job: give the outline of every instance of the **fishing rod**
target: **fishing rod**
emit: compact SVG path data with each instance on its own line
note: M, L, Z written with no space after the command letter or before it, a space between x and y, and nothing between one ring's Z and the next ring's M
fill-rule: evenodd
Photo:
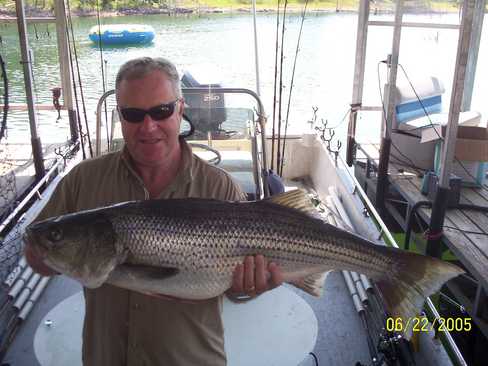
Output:
M285 0L283 14L282 32L281 41L280 71L279 92L278 115L278 135L277 158L277 169L279 169L281 162L280 158L281 156L280 152L281 138L281 128L282 122L281 115L283 83L283 73L284 47L284 39L285 27L286 11L288 0Z
M89 149L90 153L90 157L93 157L93 152L90 135L88 122L87 117L86 107L83 90L80 71L78 60L76 43L75 42L74 31L73 27L69 0L67 2L68 18L69 24L71 31L73 48L75 59L77 71L79 88L80 88L80 95L82 103L83 110L86 130L87 132Z
M276 104L276 91L277 83L278 61L279 37L279 20L280 0L278 0L277 5L276 39L275 56L275 64L274 83L273 106L273 121L272 128L271 161L271 171L274 167L274 158L275 136L275 126Z
M68 51L69 56L70 68L72 78L73 90L75 98L76 104L76 112L78 127L80 135L80 140L82 152L83 159L86 159L86 154L84 140L85 136L83 132L80 114L79 109L78 98L75 78L73 64L73 56L71 50L70 36L68 28L66 28L67 41L69 48L69 53ZM68 7L69 12L69 0L66 3Z
M98 45L100 56L100 62L102 78L103 95L106 91L106 83L108 78L105 74L107 65L107 60L105 60L105 68L104 70L103 57L102 36L101 29L100 12L100 8L99 1L97 0L97 14L98 36ZM108 123L107 104L105 99L104 104L104 109L106 129L107 139L107 144L109 140Z
M292 92L294 84L294 79L296 67L297 57L298 55L301 38L304 21L309 0L306 0L301 16L301 23L297 42L296 49L293 66L291 79L289 91L289 95L285 123L285 128L284 135L282 152L281 159L281 165L278 169L278 174L282 177L283 171L284 159L285 153L287 132L290 108Z
M3 113L2 122L0 128L0 142L4 136L6 130L7 122L7 118L9 106L8 82L5 63L1 55L0 56L0 66L2 74L3 84L4 88L3 97Z

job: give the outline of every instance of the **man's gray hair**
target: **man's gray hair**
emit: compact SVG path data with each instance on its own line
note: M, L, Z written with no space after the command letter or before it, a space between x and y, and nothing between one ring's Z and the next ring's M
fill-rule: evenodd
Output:
M176 98L182 98L181 86L178 71L172 62L164 58L141 57L129 61L121 66L117 74L115 87L117 95L120 85L123 80L128 80L139 79L156 70L165 73L171 81Z

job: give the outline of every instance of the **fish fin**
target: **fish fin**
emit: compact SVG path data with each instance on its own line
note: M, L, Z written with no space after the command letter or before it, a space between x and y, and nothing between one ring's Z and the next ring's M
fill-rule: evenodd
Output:
M290 281L291 284L313 296L318 297L322 296L325 280L330 271L325 271L327 272L315 273L305 277Z
M278 194L274 196L267 198L264 201L295 209L310 215L317 215L317 211L311 200L304 190L296 189L287 192Z
M381 278L375 280L376 286L380 289L383 302L392 317L402 317L403 323L413 325L413 322L408 321L419 314L427 297L437 292L445 282L465 272L459 267L453 264L432 257L419 255L415 253L396 250L391 252L396 260L394 266L395 275ZM412 328L405 329L404 335L408 340L412 335Z
M160 267L125 263L119 266L118 265L118 270L126 271L128 273L133 277L137 277L148 278L155 280L162 280L176 275L180 272L177 268L167 267Z

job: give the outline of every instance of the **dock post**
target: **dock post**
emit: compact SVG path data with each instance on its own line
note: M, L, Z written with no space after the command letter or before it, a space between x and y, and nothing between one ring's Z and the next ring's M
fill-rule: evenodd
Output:
M352 166L354 160L356 145L355 139L356 129L357 113L360 111L362 102L364 81L364 74L366 55L367 35L369 14L370 10L369 0L361 0L359 7L359 16L357 30L357 37L355 63L353 86L353 92L350 113L347 140L346 161L348 166Z
M63 103L67 110L68 114L71 138L72 142L76 141L78 138L77 115L73 105L73 94L69 55L69 47L67 39L67 34L68 28L66 18L66 13L64 0L54 0L54 7L56 22L56 29L58 49L58 56L60 68L60 75L63 94Z
M24 3L23 0L17 0L15 2L21 54L21 61L23 68L26 96L28 108L29 119L33 156L36 178L36 180L40 180L43 176L45 172L44 162L42 154L42 144L37 132L37 118L35 108L35 96L33 92L32 56L29 49L26 24Z
M462 7L462 18L461 22L455 67L448 118L448 122L446 136L443 142L442 157L438 188L433 205L431 218L429 226L427 246L426 250L427 254L438 257L442 256L442 245L441 238L450 187L450 181L451 167L455 157L455 151L458 128L459 116L463 99L465 82L466 70L470 46L471 46L474 14L474 4L476 0L464 0Z
M395 20L394 25L392 51L390 56L388 57L387 64L389 68L388 81L385 90L385 98L383 112L384 129L382 129L383 135L381 140L377 182L376 201L376 205L382 215L385 211L385 200L388 187L388 170L391 146L391 136L393 125L395 110L395 102L396 84L398 64L403 12L403 0L397 0L395 12Z
M476 0L473 21L473 28L471 38L471 46L469 50L467 63L466 76L464 84L465 91L464 92L461 111L466 111L470 110L474 85L476 68L477 68L477 64L483 24L484 15L484 11L486 4L486 0Z

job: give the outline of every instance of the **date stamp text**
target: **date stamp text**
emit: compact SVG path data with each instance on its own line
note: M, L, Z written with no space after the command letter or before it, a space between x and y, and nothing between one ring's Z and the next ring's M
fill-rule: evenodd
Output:
M410 330L414 332L444 331L454 332L452 331L463 332L469 332L472 328L472 319L468 317L465 318L461 317L456 318L450 317L445 318L443 317L436 318L433 322L430 322L427 317L415 317L404 319L397 317L388 317L386 320L386 330L390 332L396 332L401 333Z

